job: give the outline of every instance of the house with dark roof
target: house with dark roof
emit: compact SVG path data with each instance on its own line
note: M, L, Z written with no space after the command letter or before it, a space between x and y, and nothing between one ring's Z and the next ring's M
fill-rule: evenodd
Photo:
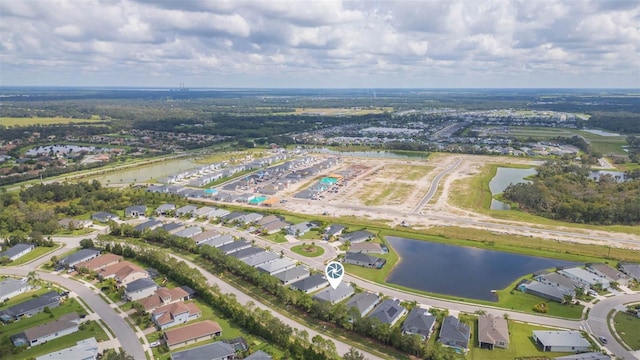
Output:
M630 263L620 263L619 265L619 269L624 273L635 279L635 280L640 282L640 264Z
M218 341L210 344L204 345L186 350L174 353L171 354L171 360L235 360L235 348L226 343ZM244 358L249 360L250 357Z
M68 268L72 268L76 265L82 262L88 261L92 259L97 258L100 254L100 250L92 249L81 249L81 250L62 258L58 260L57 269Z
M347 309L356 308L359 313L361 317L363 317L372 310L380 301L380 297L376 294L369 292L361 292L352 297L346 304Z
M372 242L362 242L360 243L356 243L351 245L349 249L350 252L361 253L365 254L374 253L383 254L384 252L382 247L381 244Z
M406 309L400 304L400 300L396 299L386 299L379 305L374 309L368 317L372 319L377 318L382 324L388 324L392 326L406 313Z
M540 347L543 352L588 352L591 347L590 342L585 339L579 331L553 331L533 330L533 338L536 344Z
M293 290L297 290L302 291L306 293L310 293L330 285L324 276L325 275L315 274L292 283L290 286Z
M33 289L33 288L28 282L26 278L21 279L7 278L0 282L0 303L4 302L11 298L21 294L29 291Z
M187 216L192 216L196 212L198 208L196 206L192 205L185 205L175 210L175 212L176 216L180 217Z
M298 265L290 269L274 274L274 278L275 277L280 280L281 284L285 286L289 285L292 283L310 276L309 268L303 265Z
M19 318L25 316L29 317L43 311L46 306L51 309L60 306L60 295L55 291L50 291L36 298L33 298L12 306L6 309L0 311L0 319L5 323Z
M152 280L148 278L142 278L133 281L126 285L124 293L124 296L127 301L134 301L148 297L153 295L158 288L158 285Z
M565 297L570 295L573 299L574 292L563 287L553 285L546 283L539 282L534 280L530 280L522 283L517 286L519 290L545 299L561 303L565 302Z
M162 224L162 222L156 219L151 219L135 226L134 230L141 232L145 232L143 231L148 230L150 231L160 227Z
M274 275L295 267L296 266L296 262L288 258L279 258L272 261L267 262L256 266L257 269L270 275Z
M163 204L156 208L155 213L158 215L165 215L175 210L176 208L175 204L171 204L167 203L168 204Z
M326 228L325 231L324 236L325 240L329 240L332 237L336 237L340 236L346 227L342 225L338 224L332 224Z
M568 355L566 356L556 357L555 360L611 360L610 356L601 352L590 352L588 353L583 353Z
M175 222L170 222L172 223L166 223L159 228L173 234L174 233L178 231L183 229L185 226L184 224Z
M93 214L92 213L91 218L92 220L105 223L110 221L114 221L119 219L119 216L115 214L108 212L98 212Z
M199 318L203 312L193 303L174 302L173 303L156 308L151 314L151 318L160 331L174 326L186 323Z
M261 350L259 350L255 352L246 357L244 360L271 360L273 359L272 356Z
M586 270L587 270L595 274L608 280L610 283L615 282L623 286L627 286L629 282L630 278L629 276L606 264L600 263L596 263L587 265Z
M244 239L239 239L241 240L234 241L225 245L218 247L225 255L227 255L237 251L251 247L251 243Z
M505 349L509 347L509 333L507 321L504 317L491 315L492 314L485 314L478 317L478 346L481 348L493 350L494 347L505 348Z
M417 335L421 337L423 341L429 338L433 331L436 321L435 316L429 313L427 309L422 308L415 306L408 314L402 325L402 334Z
M60 316L57 320L40 325L26 330L22 333L12 336L11 340L15 346L32 346L42 344L60 337L74 333L79 331L80 318L76 312L73 312Z
M271 251L263 251L265 252L258 253L252 256L242 259L241 261L250 266L254 267L267 262L275 260L280 258L280 255Z
M19 243L13 246L7 250L0 253L0 258L7 257L10 261L14 261L27 254L35 249L36 245L34 244Z
M589 289L589 285L581 283L566 276L556 272L541 274L534 276L534 279L540 282L556 286L562 288L562 292L575 292L576 289L580 288L587 292Z
M381 269L386 263L385 259L374 256L361 253L348 252L345 254L344 261L345 264L351 264L369 268Z
M440 330L438 341L444 345L466 352L468 349L468 345L470 337L470 327L453 316L447 316L443 321Z
M328 302L332 304L335 304L344 300L348 298L354 294L355 290L352 284L345 282L341 282L336 288L330 287L321 291L313 296L312 298L321 302Z
M211 339L222 334L222 329L219 324L210 320L205 320L200 322L184 326L179 328L166 331L162 334L162 339L169 348L171 349L206 340Z
M235 212L228 213L227 215L223 216L220 218L223 222L228 223L230 223L238 220L242 218L246 213L244 212L235 211Z
M234 252L230 254L229 255L239 260L242 260L255 255L258 254L266 252L263 248L255 246L252 246L247 248Z
M349 241L352 244L360 243L366 241L373 239L375 236L375 234L371 232L364 230L359 230L361 231L350 232L352 233L342 234L341 238L339 239L343 242Z
M126 208L125 209L125 217L136 217L145 216L147 209L147 207L143 205L133 205L135 206L130 206Z

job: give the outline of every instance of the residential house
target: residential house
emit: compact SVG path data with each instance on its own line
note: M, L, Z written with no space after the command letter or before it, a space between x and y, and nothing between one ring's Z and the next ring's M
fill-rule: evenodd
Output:
M227 343L218 341L213 343L171 354L171 360L235 360L235 351L234 347ZM244 358L249 360L250 357Z
M485 314L478 317L478 337L479 347L481 348L493 350L494 347L505 348L505 349L509 347L509 333L507 320L501 316L496 316L489 314Z
M252 256L262 253L267 252L263 248L254 246L253 246L234 252L230 254L229 255L239 260L243 260Z
M603 289L607 289L611 286L609 281L594 274L582 268L575 267L573 268L566 268L558 271L559 273L568 277L583 284L590 285L588 286L592 287L597 284L601 285Z
M93 214L92 213L91 218L92 220L104 223L111 221L115 221L119 219L119 216L115 214L108 212L98 212Z
M556 357L555 360L611 360L610 356L601 352L590 352L588 353L583 353L568 355L566 356Z
M218 248L218 247L222 247L224 245L230 244L234 242L235 241L233 237L233 236L226 234L227 235L222 235L211 239L200 243L199 246L207 245Z
M235 221L237 221L243 217L246 213L237 211L236 212L232 212L220 218L225 223L231 223Z
M202 206L204 207L199 208L195 211L194 216L200 218L210 218L213 213L215 212L216 208L207 206Z
M302 236L312 229L313 228L318 226L315 223L311 222L303 222L290 226L287 231L289 235L295 236L297 237Z
M533 338L536 344L539 345L543 352L587 352L591 347L590 342L583 338L580 332L576 331L549 331L535 330L533 333Z
M135 226L134 229L135 231L144 232L145 230L149 230L149 231L153 230L162 226L162 222L159 220L155 219L151 219Z
M220 219L230 214L231 212L227 210L221 208L217 208L214 212L210 214L210 218Z
M196 212L198 208L196 206L192 205L186 205L181 207L176 210L175 211L176 216L180 217L187 216L191 216Z
M55 291L50 291L36 298L33 298L12 306L6 309L0 311L0 319L5 323L12 320L16 320L24 316L30 317L43 311L47 307L50 309L58 307L60 304L60 295Z
M112 278L114 278L119 285L126 285L134 281L139 279L148 277L148 272L138 266L127 261L121 261L121 262L108 266L98 271L98 275L102 280Z
M33 288L28 282L26 278L21 279L7 278L0 282L0 303L4 302L15 296L25 293L33 289Z
M436 320L435 316L429 313L427 309L422 308L415 306L408 314L402 325L402 334L417 335L421 337L423 341L429 338L433 331Z
M563 303L567 297L571 296L572 299L574 295L574 291L561 287L533 280L522 282L522 283L517 286L519 290L542 298L560 303Z
M262 230L266 233L269 234L273 234L279 232L283 229L285 229L291 226L291 224L287 222L283 221L276 221L272 222L262 226Z
M88 261L92 259L96 258L100 255L100 251L95 249L81 249L81 250L62 258L58 260L57 266L57 270L64 268L72 268L76 265L82 262Z
M152 279L148 278L142 278L133 281L126 285L124 293L124 296L127 301L134 301L152 296L158 288L158 286Z
M350 252L367 254L372 253L376 253L380 254L384 253L382 247L379 243L367 242L362 242L360 243L356 243L351 245L349 249Z
M345 282L341 282L336 288L330 287L315 294L312 298L318 301L323 302L328 302L332 304L335 304L344 300L348 298L354 294L355 290L352 284Z
M346 303L347 309L356 308L359 313L361 317L363 317L372 310L380 301L380 297L376 294L369 292L362 292L358 293Z
M286 258L280 258L261 264L256 267L260 271L268 273L270 275L274 275L283 272L296 266L296 262L290 259Z
M170 222L172 223L166 223L159 228L167 232L173 234L183 229L185 226L184 224L175 222Z
M326 279L323 275L315 274L292 283L290 286L291 289L302 291L306 293L310 293L325 287L329 285L328 281Z
M24 332L11 337L14 346L32 346L42 344L60 337L74 333L79 331L80 318L76 312L73 312L60 316L57 320L25 330Z
M373 239L376 235L366 230L359 230L361 231L356 231L351 233L343 234L341 237L341 241L344 242L348 241L352 244L354 244L364 242Z
M338 224L332 224L326 228L324 235L325 240L329 240L332 237L336 237L340 236L346 227L342 225Z
M264 215L257 213L250 213L243 216L240 221L244 223L244 224L248 224L256 222L260 220L264 217Z
M635 279L636 281L640 282L640 264L630 263L622 263L620 264L619 265L619 269L624 273Z
M69 229L81 229L92 224L92 222L90 221L86 221L68 218L66 218L58 221L58 225L64 229L68 230Z
M299 265L287 270L273 274L284 286L290 285L292 283L310 276L309 270L306 266L302 265Z
M213 239L220 236L221 235L218 231L212 230L208 230L203 232L202 232L193 236L192 238L195 242L197 245L201 245L203 243Z
M98 343L94 336L90 338L78 341L75 346L73 346L37 357L36 360L96 360L100 352L98 347Z
M198 234L202 233L202 228L199 226L191 226L193 227L188 227L177 232L174 235L181 237L190 238Z
M275 260L280 258L279 254L269 251L265 251L241 260L241 261L250 266L254 267L267 262Z
M440 330L438 341L444 345L466 352L467 350L471 332L470 331L470 327L462 322L457 318L453 316L447 316L443 321Z
M35 244L20 243L13 246L7 250L0 253L0 258L7 257L10 261L14 261L34 250L36 246Z
M344 258L344 264L351 264L365 267L370 268L374 268L379 269L383 267L387 260L380 258L374 256L361 253L347 252Z
M589 290L589 285L580 282L570 278L566 276L556 272L548 273L534 276L535 280L562 288L562 292L574 292L579 288L586 292Z
M406 313L406 309L400 304L400 300L396 299L386 299L372 311L368 318L375 318L379 320L382 324L387 324L392 326Z
M154 293L149 297L138 300L138 303L142 304L146 312L152 311L158 307L174 303L188 300L190 297L189 293L184 289L180 287L170 289L164 287L156 289Z
M125 209L125 217L136 217L145 216L147 209L147 207L143 205L137 205L133 206L130 206L126 208Z
M264 226L270 223L283 220L282 218L276 215L267 215L261 219L257 221L256 220L256 225L259 226Z
M151 315L152 320L160 330L163 330L178 325L197 319L202 315L201 310L193 303L176 302L159 307L154 310Z
M171 349L205 340L212 339L217 336L221 336L222 332L222 329L219 324L210 320L206 320L193 324L187 325L183 327L166 331L163 333L162 338L166 345Z
M168 204L163 204L156 208L155 213L158 215L166 215L171 212L175 210L176 208L175 204L166 203Z
M123 257L122 256L110 253L107 253L92 259L75 264L76 269L82 268L86 268L92 271L98 271L103 269L109 266L114 265L122 261Z
M244 239L239 239L241 240L234 241L225 245L218 247L225 255L228 255L234 252L251 247L251 243Z
M590 264L585 268L589 271L597 275L606 279L611 283L615 282L620 285L627 286L629 282L630 278L629 276L606 264L598 263L594 264Z

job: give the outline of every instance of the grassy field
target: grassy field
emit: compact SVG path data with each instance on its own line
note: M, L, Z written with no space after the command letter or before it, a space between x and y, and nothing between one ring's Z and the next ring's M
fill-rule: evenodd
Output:
M609 226L601 225L576 224L554 220L531 214L516 209L508 210L490 210L492 196L489 187L489 183L496 173L498 167L519 167L512 165L503 165L491 164L483 167L478 175L454 182L451 190L449 200L455 205L467 209L471 209L481 214L492 216L497 219L510 220L526 223L536 224L548 226L560 226L580 229L585 233L589 230L597 230L626 233L640 235L640 227L636 226L613 225Z
M615 329L618 334L622 339L626 345L627 345L633 350L640 350L640 318L631 315L624 312L616 312L614 319Z
M294 112L273 113L276 115L289 115L287 114L306 115L335 116L342 115L358 115L377 114L381 114L388 111L392 111L394 109L390 107L360 108L355 107L351 108L295 108Z
M291 248L291 251L306 257L316 257L321 255L324 253L324 249L316 245L311 245L310 243L308 244L298 245Z
M96 123L101 122L100 118L93 117L90 119L68 118L62 117L38 117L26 118L4 117L0 117L0 126L19 126L42 125L67 124L74 123Z
M24 264L46 254L54 251L62 246L58 244L52 247L37 247L32 251L10 263L9 266L16 266Z
M34 347L28 349L18 354L11 354L3 356L3 358L8 360L31 359L55 351L64 349L75 345L78 341L93 337L99 342L108 340L108 336L100 326L94 321L88 321L84 329L72 334L70 334Z
M432 166L408 165L404 164L393 164L386 164L382 169L378 170L377 177L391 181L396 180L401 180L414 181L418 180L422 178L431 172L435 168Z
M473 343L467 356L468 359L499 360L512 360L518 358L546 359L551 356L557 357L570 354L568 353L550 353L539 350L532 337L532 331L537 330L552 330L554 329L512 321L508 322L510 337L510 343L508 349L495 348L494 350L481 349L477 347L478 341L477 335L478 333L478 325L476 319L472 333L473 337L472 339Z

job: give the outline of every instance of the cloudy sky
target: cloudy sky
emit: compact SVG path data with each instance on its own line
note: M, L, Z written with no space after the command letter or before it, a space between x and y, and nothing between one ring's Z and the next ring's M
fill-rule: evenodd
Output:
M107 86L177 87L180 82L189 87L412 87L416 88L453 87L640 87L640 1L636 0L503 0L340 1L212 0L0 0L0 85Z

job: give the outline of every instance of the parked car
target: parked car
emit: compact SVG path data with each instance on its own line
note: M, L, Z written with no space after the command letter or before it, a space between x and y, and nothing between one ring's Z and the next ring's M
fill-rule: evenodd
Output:
M607 342L608 342L606 338L602 336L599 336L598 338L601 343L603 344L607 344Z

